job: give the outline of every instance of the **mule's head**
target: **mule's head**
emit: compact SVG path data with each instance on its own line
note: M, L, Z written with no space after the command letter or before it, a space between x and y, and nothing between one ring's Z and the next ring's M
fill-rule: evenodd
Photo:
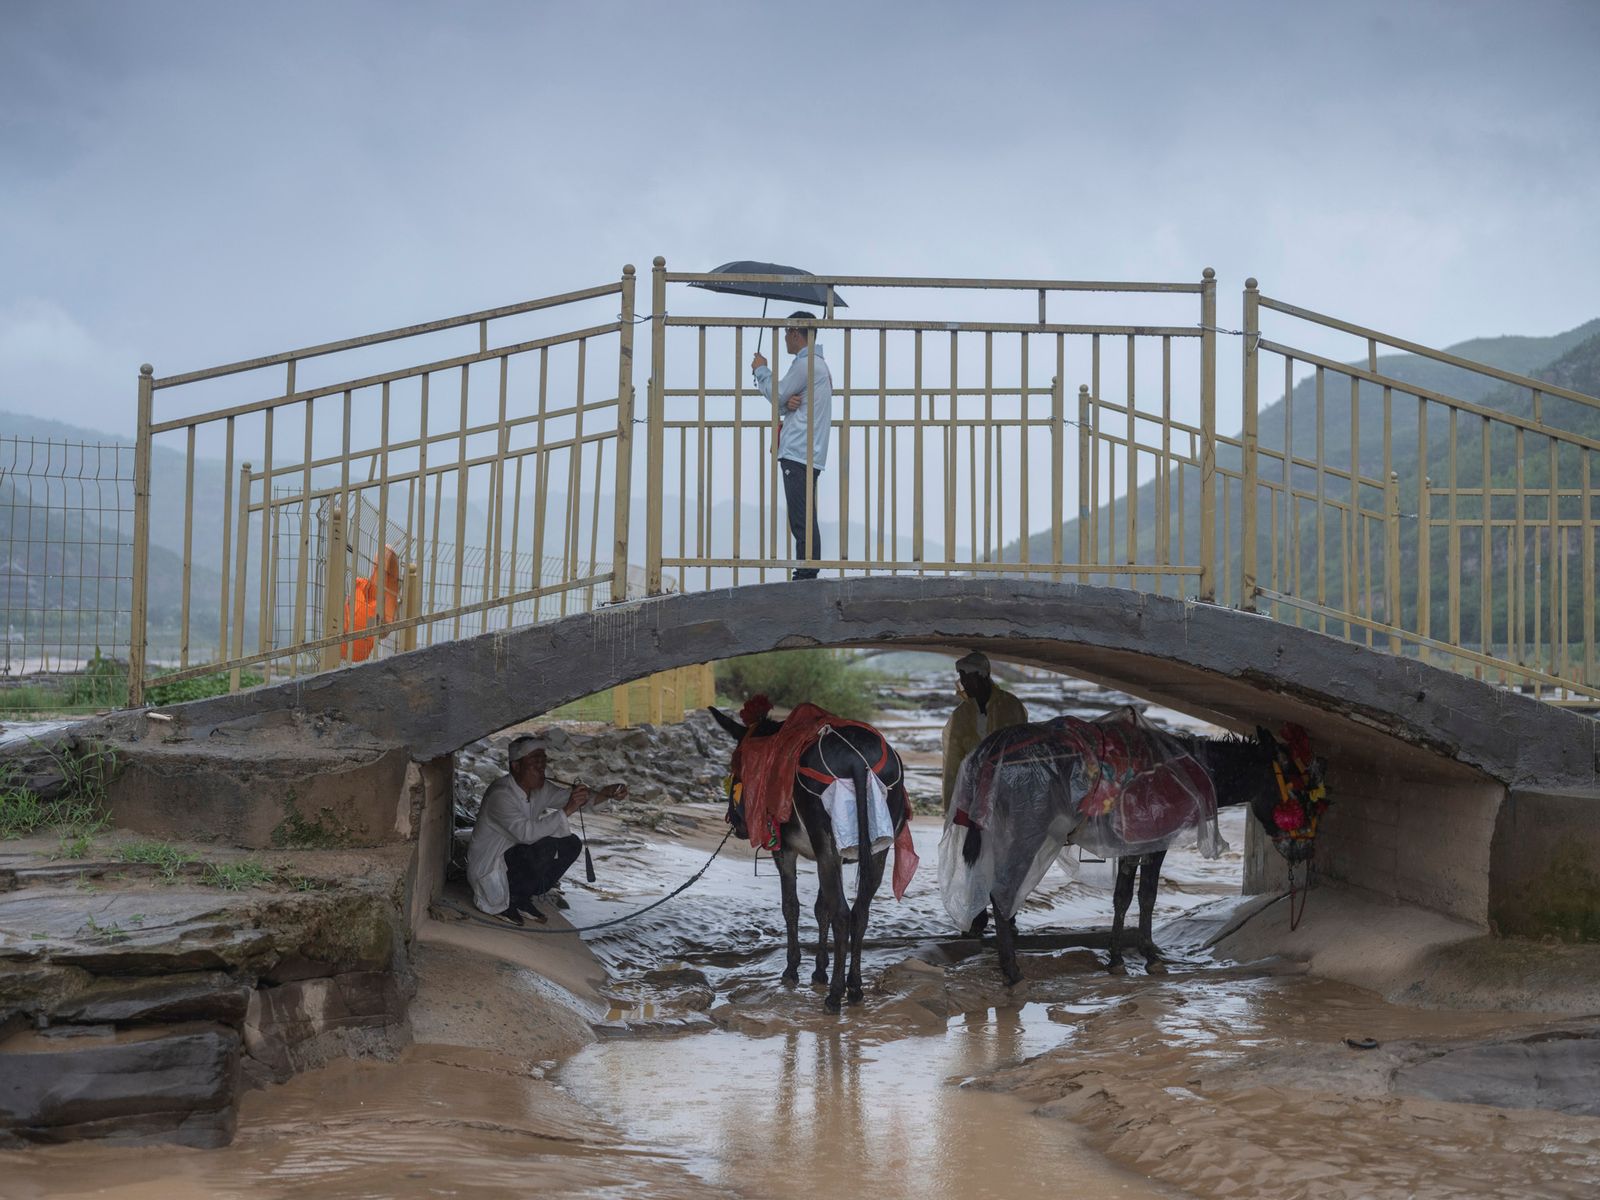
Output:
M737 837L747 840L748 834L742 800L741 757L740 751L746 738L768 736L781 729L781 723L770 719L771 702L762 694L747 701L736 718L712 706L707 709L719 725L736 743L730 759L729 771L724 783L729 805L724 819L732 826Z
M1319 821L1330 801L1326 786L1326 762L1313 754L1309 737L1303 727L1287 723L1276 737L1263 727L1257 728L1257 742L1270 765L1273 786L1256 794L1252 802L1252 811L1281 855L1292 864L1311 859Z

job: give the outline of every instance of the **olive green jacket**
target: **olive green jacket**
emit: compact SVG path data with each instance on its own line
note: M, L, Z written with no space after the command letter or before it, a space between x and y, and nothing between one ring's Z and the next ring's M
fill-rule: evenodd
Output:
M945 810L948 815L961 763L987 733L1027 722L1028 716L1024 704L1015 696L995 685L988 702L986 727L980 733L980 716L976 702L969 697L963 700L952 713L943 730L943 797Z

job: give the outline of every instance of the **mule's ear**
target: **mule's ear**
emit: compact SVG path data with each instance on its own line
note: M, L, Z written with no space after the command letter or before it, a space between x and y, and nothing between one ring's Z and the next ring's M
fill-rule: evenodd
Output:
M1258 725L1256 731L1257 741L1266 749L1275 751L1277 743L1273 735L1267 728Z
M708 711L727 734L737 742L742 739L746 732L746 727L736 720L713 706L708 706Z

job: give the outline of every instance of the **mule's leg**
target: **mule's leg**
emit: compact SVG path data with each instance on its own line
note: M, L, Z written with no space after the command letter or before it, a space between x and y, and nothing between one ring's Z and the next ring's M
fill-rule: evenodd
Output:
M819 892L814 907L814 912L818 928L818 943L812 980L814 984L825 984L829 983L828 957L829 929L832 921L831 910L826 891L820 885L820 871L819 874Z
M1126 971L1121 950L1122 934L1125 916L1134 895L1135 879L1140 859L1136 857L1124 857L1117 860L1117 878L1114 891L1114 913L1108 969L1112 974L1122 974Z
M852 1003L860 1002L863 998L860 964L864 936L868 923L870 906L881 881L887 857L887 850L869 855L859 869L868 873L858 888L857 898L851 910L851 938L849 971L847 977L847 999Z
M849 945L849 909L843 889L843 870L836 851L829 853L818 851L817 860L819 888L818 912L820 929L830 931L835 941L831 981L825 999L825 1008L831 1012L840 1012L846 979L846 957Z
M1165 974L1167 969L1160 952L1153 942L1152 932L1153 910L1158 891L1160 871L1166 851L1159 851L1145 856L1140 872L1139 893L1139 948L1146 960L1146 970L1153 974Z
M1001 916L1003 910L999 894L991 894L990 901L994 919L993 924L1002 975L1009 986L1019 983L1023 977L1018 960L1015 941L1016 931L1014 918Z
M772 854L780 875L781 901L787 936L787 950L786 967L781 979L785 982L797 983L801 954L799 938L799 922L800 906L797 888L797 856L793 851L781 848Z

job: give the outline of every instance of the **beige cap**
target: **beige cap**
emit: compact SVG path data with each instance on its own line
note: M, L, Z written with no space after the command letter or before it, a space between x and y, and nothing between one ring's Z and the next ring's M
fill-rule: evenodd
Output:
M987 678L991 673L990 662L986 655L976 650L959 659L955 664L958 672L974 674Z

